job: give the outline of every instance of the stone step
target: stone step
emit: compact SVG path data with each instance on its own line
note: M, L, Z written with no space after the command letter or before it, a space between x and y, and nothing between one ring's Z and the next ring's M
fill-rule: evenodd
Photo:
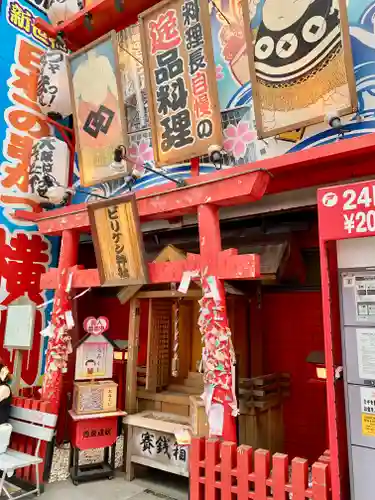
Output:
M203 391L203 387L204 386L200 387L196 385L194 386L182 385L172 384L167 387L168 391L174 392L178 392L187 394L192 395L200 395Z
M190 406L190 402L189 398L190 394L186 394L169 390L164 391L157 393L152 393L143 389L138 389L137 396L139 399L143 399L156 401L173 404Z
M203 390L204 385L203 382L203 376L201 373L195 372L189 372L189 376L184 381L184 385L190 387L196 387L200 389L198 390Z

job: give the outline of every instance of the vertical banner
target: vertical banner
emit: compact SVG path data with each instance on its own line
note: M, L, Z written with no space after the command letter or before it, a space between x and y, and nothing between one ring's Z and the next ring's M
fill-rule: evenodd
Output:
M159 166L182 162L191 158L206 155L209 146L215 144L221 146L223 142L221 124L221 120L216 81L216 73L213 55L208 2L204 0L166 0L141 14L140 19L141 36L152 133L152 141L156 165Z
M55 48L56 42L35 26L35 17L44 15L23 1L9 0L2 3L0 22L0 31L3 42L0 57L0 67L1 81L7 84L0 86L0 108L4 119L0 124L1 149L0 170L0 357L12 370L12 356L3 347L7 310L7 306L13 301L25 295L38 306L35 322L35 332L32 350L24 355L22 369L22 380L27 385L37 384L44 365L45 339L39 334L46 322L50 310L44 303L49 296L40 290L40 276L46 272L56 250L49 240L37 232L36 225L15 218L15 209L23 209L33 213L39 211L39 207L29 194L29 162L34 142L53 133L45 119L37 103L37 75L43 53L48 48Z

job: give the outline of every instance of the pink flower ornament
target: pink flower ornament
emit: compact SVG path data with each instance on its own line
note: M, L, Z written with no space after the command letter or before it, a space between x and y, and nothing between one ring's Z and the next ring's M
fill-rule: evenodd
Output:
M220 80L224 79L223 66L219 65L216 65L216 80Z
M143 164L147 162L153 162L154 158L152 149L150 146L149 142L145 140L141 140L139 144L133 143L129 149L129 158L137 163L138 169L142 168Z
M253 142L256 138L256 133L254 130L250 130L249 123L247 122L241 122L237 125L229 125L224 131L225 138L224 143L224 149L229 152L231 152L236 159L246 156L245 155L248 143Z

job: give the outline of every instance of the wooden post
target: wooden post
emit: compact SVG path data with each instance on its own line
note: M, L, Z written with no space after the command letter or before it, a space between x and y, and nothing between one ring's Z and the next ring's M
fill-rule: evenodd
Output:
M272 464L273 462L272 471L272 488L273 496L274 500L284 500L287 498L286 493L286 486L289 482L288 455L276 453L273 457Z
M17 348L14 352L14 361L12 379L12 392L13 396L18 396L19 394L21 381L22 359L23 355L23 351L18 349Z
M244 445L237 448L237 484L238 488L237 499L240 500L248 500L249 496L249 475L252 471L252 465L253 461L252 459L253 451L251 447Z
M320 238L320 260L322 304L325 350L325 362L327 373L326 387L327 401L328 429L329 447L331 459L330 467L332 482L332 500L346 500L350 498L349 487L348 462L347 440L345 422L345 415L342 385L335 381L335 367L343 361L338 356L336 342L340 343L340 314L338 294L338 269L336 247L336 243L332 241L327 242Z
M215 500L218 498L217 491L215 487L216 483L216 467L220 462L220 448L219 439L206 439L205 456L205 500ZM226 472L229 474L230 470Z
M200 482L201 476L201 471L200 462L205 459L205 439L196 437L193 437L190 449L189 470L189 478L190 482L189 489L189 495L190 500L204 500L205 497L203 484Z
M306 489L308 485L308 463L306 459L298 458L294 458L292 461L292 492L293 498L297 499L304 499L306 495L305 496Z
M155 392L157 388L157 367L158 361L157 357L158 347L158 340L157 331L154 331L153 326L153 307L155 299L150 299L149 302L148 328L147 347L146 379L145 389L151 392Z
M261 287L260 283L256 283L252 293L249 305L250 313L250 326L249 330L250 340L250 367L251 377L256 377L264 374L263 367L263 347L262 324L262 302Z
M236 467L235 461L237 448L235 443L229 442L224 442L221 446L221 462L220 466L221 472L221 494L223 499L227 499L229 500L233 498L232 492L232 488L233 480L232 472Z
M218 256L222 250L221 241L220 225L218 207L213 205L200 205L198 208L198 220L201 263L201 271L216 277L219 275L218 262ZM224 401L224 411L223 440L228 441L237 442L237 436L235 419L232 415L232 411L228 403ZM222 313L223 321L228 323L224 285L223 281L217 279L218 291L223 309Z
M74 230L64 230L62 236L58 269L59 274L65 269L67 270L77 264L79 239L79 233ZM59 367L54 373L55 377L49 377L45 375L43 379L42 395L42 399L48 400L53 404L54 410L58 413L60 403L62 387L62 380L63 374L61 368ZM53 348L55 338L51 338L47 346L46 361L46 374L53 361ZM66 290L62 289L57 289L55 293L52 316L60 306L60 301L65 299Z
M128 356L126 374L126 384L125 407L125 411L129 414L137 412L137 364L139 341L140 313L140 304L138 299L132 298L130 301L129 326L128 341ZM134 469L131 460L131 447L133 432L133 427L125 424L124 429L124 459L125 479L131 481L134 477Z
M125 406L125 410L128 414L137 412L136 391L137 393L137 364L139 341L140 310L139 299L133 298L130 302L129 327L128 342L128 356L126 374L126 387Z
M254 456L255 483L255 498L258 500L267 500L267 486L266 482L269 476L270 468L270 454L268 450L259 449L255 451Z

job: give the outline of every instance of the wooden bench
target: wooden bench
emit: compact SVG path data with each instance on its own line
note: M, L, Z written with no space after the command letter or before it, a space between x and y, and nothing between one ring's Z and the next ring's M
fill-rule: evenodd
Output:
M41 492L40 487L40 472L39 467L43 460L39 454L40 447L43 442L49 443L53 440L57 419L57 415L40 411L12 406L9 422L13 429L12 433L22 437L26 440L32 438L36 440L35 454L29 454L13 449L10 446L7 451L0 455L0 470L3 472L0 480L0 495L4 492L8 498L20 498L34 493L39 496ZM7 476L11 476L18 469L23 469L29 467L35 467L35 487L29 491L23 492L19 494L12 495L8 492L5 480Z

